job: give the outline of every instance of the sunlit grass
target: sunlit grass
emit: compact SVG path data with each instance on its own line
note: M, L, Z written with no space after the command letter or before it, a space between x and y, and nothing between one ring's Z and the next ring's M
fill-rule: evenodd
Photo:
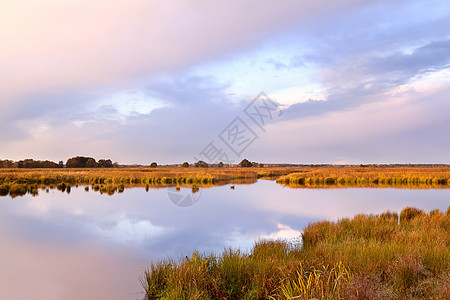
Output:
M23 195L22 190L17 188L25 184L26 191L35 195L40 188L56 187L63 192L70 192L71 187L79 185L99 185L98 188L92 188L92 190L111 195L117 192L123 192L125 188L135 187L156 188L164 188L169 186L186 187L208 187L232 183L243 184L252 184L258 179L277 180L278 183L294 188L323 188L346 187L384 187L407 188L450 188L450 168L439 167L433 168L412 168L400 167L396 168L376 167L317 167L301 168L297 167L275 168L167 168L160 167L156 168L129 168L119 169L113 168L97 169L0 169L0 196L8 195L17 196ZM10 193L10 188L15 184L20 184L13 189L14 193Z
M33 187L31 191L35 194L39 188L55 187L62 192L70 192L70 187L78 185L88 185L92 186L92 190L110 195L116 192L123 192L125 188L135 187L156 188L164 188L169 186L186 187L190 188L207 187L232 183L250 184L256 182L257 178L265 177L269 175L280 174L287 174L291 170L275 169L262 170L258 168L148 168L113 169L111 168L103 169L87 169L0 169L0 195L23 195L23 189L18 188L25 186L25 193L29 191L29 187ZM13 189L14 194L9 191L12 185L16 185Z
M318 187L322 188L327 187L394 187L418 188L441 187L450 187L450 168L440 167L433 168L411 167L398 167L394 168L378 167L324 167L322 168L306 168L301 171L296 171L284 176L278 177L277 182L278 183L292 187L304 187L311 188Z
M348 299L449 299L450 293L450 208L446 213L435 210L429 213L413 208L406 208L399 214L388 212L378 215L359 215L352 218L345 218L335 222L323 221L308 225L303 231L301 243L277 240L266 240L257 242L249 253L227 249L217 256L195 252L190 258L183 258L178 261L165 260L154 263L145 272L142 281L148 299Z

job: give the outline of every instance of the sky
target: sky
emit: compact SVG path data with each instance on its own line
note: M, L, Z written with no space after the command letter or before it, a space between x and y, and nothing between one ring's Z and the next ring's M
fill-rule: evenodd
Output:
M450 3L444 0L414 1L343 0L339 1L249 0L230 1L182 0L173 1L141 0L1 0L0 8L0 159L18 160L28 158L58 161L79 155L111 159L120 163L169 164L203 160L207 162L238 162L244 158L254 161L272 163L450 163Z

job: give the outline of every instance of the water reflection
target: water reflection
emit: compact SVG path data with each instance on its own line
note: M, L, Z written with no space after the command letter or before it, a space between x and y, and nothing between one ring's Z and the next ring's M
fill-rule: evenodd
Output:
M380 213L388 209L399 212L406 206L414 206L428 211L435 208L446 210L449 204L450 190L363 189L293 189L281 186L272 181L258 181L258 184L246 185L231 184L236 187L232 190L229 185L200 189L201 194L194 206L180 208L169 199L168 192L186 194L192 193L191 187L151 189L146 193L145 187L125 190L112 196L85 191L85 187L71 187L70 194L56 190L40 191L36 198L29 194L18 198L0 197L0 266L0 289L5 299L23 299L29 297L36 299L142 299L139 275L151 260L169 257L178 258L192 253L194 249L210 252L217 252L227 246L249 248L256 239L264 237L296 237L308 223L322 219L336 219L361 213Z

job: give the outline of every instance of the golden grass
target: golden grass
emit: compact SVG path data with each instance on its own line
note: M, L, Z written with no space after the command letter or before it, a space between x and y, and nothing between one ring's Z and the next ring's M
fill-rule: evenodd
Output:
M305 168L301 170L296 170L287 175L278 178L277 182L281 184L293 187L306 187L310 188L319 187L389 187L393 186L397 187L416 188L445 188L450 187L450 168L446 167L436 167L432 168L418 167L397 167L393 168L381 167L321 167L317 168Z
M84 168L76 169L0 169L0 181L8 178L13 181L24 181L46 179L50 179L63 180L69 178L80 179L92 179L99 178L124 181L128 180L131 182L139 179L170 178L213 178L217 181L230 180L234 179L257 178L272 176L276 176L288 174L293 169L273 168L194 168L113 168L99 169L101 168L88 169Z
M28 192L36 194L39 188L57 188L62 191L70 193L70 186L87 185L92 185L92 190L111 195L117 192L123 192L124 188L138 187L153 188L164 188L169 186L188 187L208 187L232 183L239 184L251 184L256 182L257 178L268 178L288 173L290 170L271 168L266 169L252 168L135 168L101 169L97 168L91 169L79 168L81 169L0 169L0 196L10 195L14 197L23 195Z
M450 225L450 206L447 213L435 210L429 213L413 208L405 208L400 215L400 222L397 214L389 212L378 215L360 215L335 222L324 221L311 224L305 228L302 237L302 244L285 241L265 240L256 243L249 255L238 250L225 250L218 256L194 253L192 257L178 261L168 260L152 263L150 268L145 272L142 281L148 299L348 299L450 299L450 236L448 232Z

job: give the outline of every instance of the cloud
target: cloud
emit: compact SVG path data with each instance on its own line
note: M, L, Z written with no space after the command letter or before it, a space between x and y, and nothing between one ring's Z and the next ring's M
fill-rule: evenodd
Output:
M389 92L411 81L416 77L425 76L430 73L437 72L450 67L450 40L443 40L429 43L416 49L409 54L395 53L381 57L369 56L359 60L348 59L343 61L340 65L321 69L322 83L328 87L328 95L326 101L314 101L313 99L292 105L287 110L287 115L293 118L309 116L356 107L371 102L380 101Z
M276 59L272 57L265 60L265 62L273 66L276 70L291 69L305 67L303 60L300 56L293 56L288 63L281 62Z
M259 44L267 37L293 23L304 23L311 19L311 15L319 16L338 11L361 1L349 0L334 4L323 5L326 1L311 3L286 0L282 5L277 1L248 1L211 3L203 1L146 1L140 0L106 3L102 0L69 2L57 2L47 0L38 2L33 1L22 1L10 2L2 5L0 33L3 42L0 59L3 71L0 78L0 82L9 82L2 89L5 96L14 98L18 95L23 95L60 88L79 87L90 87L94 85L121 85L140 76L185 68L202 61L225 56L232 52L254 47Z
M248 152L248 156L255 157L259 160L276 159L281 162L316 163L328 163L332 161L345 160L355 163L421 163L425 162L438 163L449 163L447 154L450 144L444 137L450 128L450 117L444 111L450 110L450 103L446 95L450 92L447 85L442 85L438 88L429 89L425 83L422 87L416 82L416 90L403 93L385 94L376 101L357 106L325 113L314 114L298 119L289 119L267 129L267 132L253 148ZM271 151L261 151L270 147Z
M302 232L297 230L293 229L287 225L285 225L281 223L277 224L278 231L271 233L268 235L262 235L261 238L264 239L289 239L300 238L301 233Z
M150 221L146 220L130 220L124 216L120 216L117 220L114 220L112 226L103 226L106 224L96 224L93 231L103 238L105 238L121 244L138 243L136 244L142 243L146 240L154 240L168 233L168 229L158 226L153 225Z

